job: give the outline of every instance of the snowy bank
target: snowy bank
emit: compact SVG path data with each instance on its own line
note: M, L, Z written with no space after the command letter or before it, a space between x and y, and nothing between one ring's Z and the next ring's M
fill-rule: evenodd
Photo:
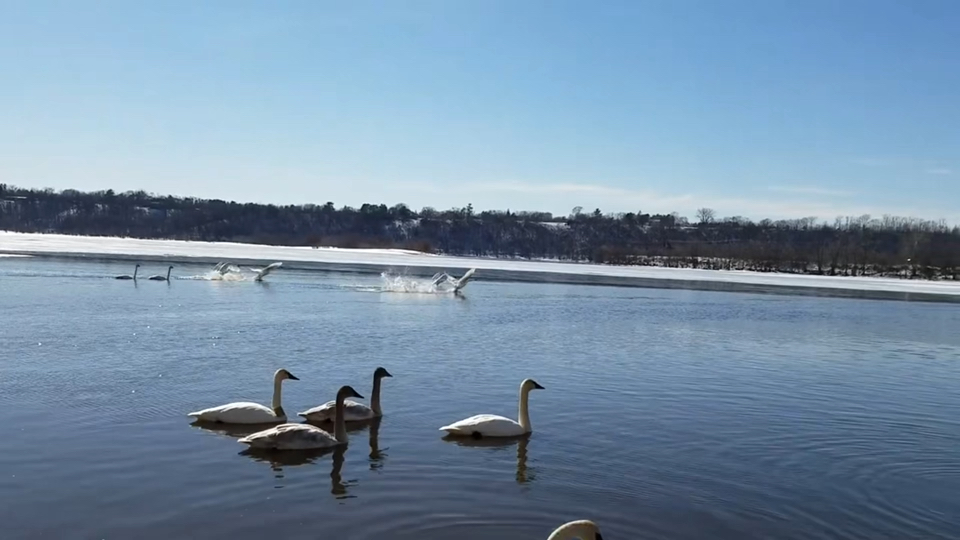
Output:
M410 274L429 275L442 270L455 272L477 267L477 279L566 283L755 292L789 291L802 294L899 299L960 301L960 283L949 281L924 281L862 277L841 277L634 266L613 266L578 263L441 256L406 250L291 247L233 243L224 243L19 233L0 231L0 253L23 255L141 261L158 260L205 264L229 261L247 266L282 260L285 269L352 271L368 273L405 269Z

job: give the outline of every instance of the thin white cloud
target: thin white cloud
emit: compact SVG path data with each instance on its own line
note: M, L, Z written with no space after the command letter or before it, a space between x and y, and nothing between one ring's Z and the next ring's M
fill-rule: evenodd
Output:
M855 194L852 192L812 186L768 186L768 190L776 192L803 195L812 195L830 197L848 197Z
M952 169L944 167L932 167L934 168L929 168L925 170L925 174L936 175L952 175L954 171Z

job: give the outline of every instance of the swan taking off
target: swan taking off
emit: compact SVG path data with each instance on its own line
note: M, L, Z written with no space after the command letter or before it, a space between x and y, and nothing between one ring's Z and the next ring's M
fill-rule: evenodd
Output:
M348 441L343 412L345 399L351 397L363 399L363 396L358 393L351 386L342 386L336 396L334 431L334 436L324 430L309 424L286 423L249 435L238 440L255 448L282 450L301 450L329 448L340 445L345 445Z
M255 268L249 269L257 274L254 279L254 280L258 282L262 281L264 277L265 277L274 270L282 266L283 262L275 262L261 269Z
M219 262L212 270L222 276L230 272L234 271L234 267L226 262Z
M603 540L598 526L593 522L589 520L578 520L569 522L559 527L549 536L547 540L572 540L576 539L585 540Z
M460 279L454 278L445 272L435 274L432 279L433 286L438 286L442 284L449 284L452 288L452 292L457 293L471 280L473 275L477 270L474 268L470 268Z
M274 386L272 402L272 408L257 403L249 402L236 402L189 413L187 415L202 421L236 424L254 424L280 422L286 422L286 416L281 404L281 392L282 381L287 379L294 380L300 380L285 369L278 369L274 375Z
M529 392L534 389L543 389L545 388L532 379L526 379L520 384L519 397L519 422L499 415L482 414L473 416L443 427L439 429L455 436L471 436L476 438L487 437L513 437L526 434L532 431L528 410L528 402Z
M345 421L361 421L383 416L380 402L381 382L383 377L393 377L384 367L378 367L375 371L373 377L373 386L370 406L354 401L345 401L342 415ZM336 407L336 401L331 401L297 414L310 422L326 422L334 420L338 415Z
M130 275L121 275L115 277L117 278L114 279L123 280L136 280L137 278L137 273L140 266L140 264L136 264L135 269L135 270L132 276Z
M151 276L147 279L157 281L169 281L171 271L173 267L172 265L167 268L169 269L168 270L166 276L159 275L155 275Z

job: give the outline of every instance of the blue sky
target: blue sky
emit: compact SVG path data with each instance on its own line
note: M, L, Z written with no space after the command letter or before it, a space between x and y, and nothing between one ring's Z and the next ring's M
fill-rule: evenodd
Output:
M841 214L894 214L960 220L960 2L915 0L587 1L258 1L0 1L0 182L35 187L148 191L259 202L406 203L413 206L546 210L566 214L574 205L611 211L679 212L690 217L698 206L714 207L720 216L833 218Z

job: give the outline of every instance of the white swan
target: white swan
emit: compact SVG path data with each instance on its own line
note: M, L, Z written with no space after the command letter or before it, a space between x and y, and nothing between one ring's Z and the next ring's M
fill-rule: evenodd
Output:
M227 423L232 424L252 424L282 422L286 422L286 416L281 404L281 391L282 381L287 379L294 380L300 380L285 369L278 369L274 375L274 386L272 402L272 408L257 403L249 402L236 402L189 413L188 415L202 421Z
M393 377L384 367L378 367L375 371L373 377L373 384L370 406L354 401L345 401L343 414L345 421L361 421L383 416L380 402L381 382L383 377ZM334 420L337 415L336 410L336 401L331 401L297 414L310 422L325 422Z
M454 292L458 292L471 280L473 275L476 271L476 268L471 268L462 276L458 279L453 280Z
M450 284L452 288L452 292L457 293L471 280L473 275L477 270L474 268L470 268L460 279L454 278L445 272L435 274L431 279L434 286L438 286L444 283Z
M254 280L259 282L260 281L275 269L281 267L283 263L281 262L275 262L261 269L257 268L249 269L257 274L254 279Z
M576 539L585 540L603 540L599 527L593 522L589 520L578 520L565 523L553 531L547 540L572 540Z
M545 388L532 379L526 379L520 384L519 399L519 422L499 415L482 414L473 416L443 427L439 429L455 436L472 436L476 438L487 437L511 437L523 435L532 431L528 410L528 402L529 392L534 389L543 389Z
M140 264L136 264L135 269L135 270L132 276L130 275L121 275L115 277L117 278L114 279L123 280L136 280L137 278L137 273L140 266Z
M239 439L240 442L255 448L282 450L303 450L328 448L348 443L347 435L343 413L344 402L347 397L364 398L349 386L342 386L338 392L336 398L336 418L334 424L334 435L313 425L305 424L286 423L261 431Z
M160 281L169 281L171 271L173 267L172 265L167 268L169 269L168 270L166 276L160 275L155 275L151 276L148 278L149 280Z

